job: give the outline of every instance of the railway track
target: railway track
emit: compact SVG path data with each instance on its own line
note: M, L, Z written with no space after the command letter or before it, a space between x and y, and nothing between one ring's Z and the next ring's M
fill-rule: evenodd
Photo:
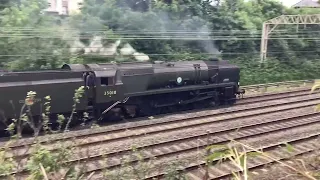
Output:
M264 93L262 94L246 96L246 97L239 99L235 105L243 105L258 102L273 100L281 98L285 98L303 96L311 93L309 88L296 88L298 89L279 92ZM85 128L82 126L79 128L72 128L70 129L71 133L67 134L67 138L65 135L62 139L59 135L57 135L50 140L56 139L58 141L63 139L67 139L70 137L77 136L77 134L73 133L72 132L82 130L89 128L90 130L90 127ZM140 118L136 118L132 120L128 120L120 122L103 124L103 126L114 125L118 124L121 126L125 123L131 122L144 121L148 120L148 118L144 117ZM21 141L24 145L29 145L33 143L33 137L27 136ZM0 147L3 146L3 142L9 141L9 137L3 137L1 138L0 139ZM156 119L159 119L165 116L177 114L178 113L168 113L170 114L166 114L158 115L157 114ZM199 108L198 110L184 111L179 113L179 114L184 113L190 113L200 111ZM209 110L214 108L209 108L207 109L202 109L202 111L205 110ZM16 142L14 143L16 144L20 144L22 143ZM9 146L11 147L18 146L16 145L12 145L14 146ZM219 109L225 108L223 107L219 107ZM90 134L94 135L94 133L90 132ZM41 138L38 139L42 142ZM40 138L42 136L44 135L40 135ZM47 137L46 140L44 141L47 141ZM229 106L224 106L227 107Z
M310 135L294 139L284 142L280 142L268 145L261 147L252 147L257 148L268 154L268 158L262 155L255 157L249 157L247 164L248 169L250 170L261 167L268 164L277 162L278 161L288 159L297 156L309 153L316 151L320 149L319 143L320 139L319 140L320 133L315 133ZM240 171L231 161L227 161L222 163L215 166L209 166L208 170L209 174L209 179L226 179L232 175L232 172L238 172ZM202 162L191 164L183 168L189 172L186 175L188 178L196 180L201 180L201 178L205 176L205 170L206 164L202 160ZM154 177L161 178L165 174L158 174L153 176L149 176L147 179L156 178ZM292 149L289 152L288 149L283 143L290 143ZM251 149L247 152L256 152ZM219 159L215 159L214 162L221 160Z
M228 109L208 110L203 111L172 115L164 118L158 119L155 121L141 121L137 123L123 124L128 126L113 126L91 131L83 133L70 133L69 136L58 137L50 139L50 138L43 140L44 145L48 143L51 144L61 140L66 141L68 140L78 146L90 146L101 143L103 141L108 142L124 140L127 138L137 138L142 137L147 134L149 135L165 131L174 131L184 129L190 127L210 124L210 123L219 121L236 120L246 117L252 117L259 115L275 112L281 112L284 110L294 109L298 107L313 106L317 104L320 99L317 95L308 95L299 93L299 97L295 94L285 99L279 100L277 95L277 100L268 100L270 101L248 104L246 103L240 106L232 107ZM22 139L8 146L15 155L20 154L28 155L31 152L25 152L24 150L26 145L31 145L34 143L33 139L25 140L27 139ZM207 119L211 117L215 117L215 120ZM53 151L54 148L46 147ZM149 129L155 127L156 125L156 129ZM74 138L79 139L76 142ZM2 147L5 143L1 143Z
M320 102L318 95L306 95L306 92L300 91L275 95L277 100L272 100L272 94L267 101L260 103L244 104L229 108L229 109L205 111L197 113L191 113L182 115L174 115L158 121L139 122L130 126L122 127L116 126L112 128L98 131L88 134L84 133L77 136L71 136L63 139L75 145L80 150L67 162L80 162L80 166L86 164L87 173L97 172L101 171L105 168L111 169L115 169L121 166L120 158L128 156L132 150L130 146L134 140L144 142L137 147L145 149L144 159L150 159L154 157L162 160L168 158L172 160L173 156L184 154L194 154L201 149L203 150L208 144L205 140L209 137L220 137L213 143L227 143L230 138L235 139L242 140L271 133L276 133L288 129L306 127L304 126L318 127L319 121L319 114L314 112L312 107ZM8 156L20 159L23 165L31 150L24 146L16 144L11 146L12 150ZM101 160L104 156L111 157L108 165L103 166ZM48 149L55 150L55 147L51 144L58 139L52 139L48 144L44 144ZM23 175L25 171L18 170L14 173ZM185 133L182 137L177 138L177 134ZM209 129L216 129L209 132L205 132ZM98 151L103 148L105 152ZM281 117L284 113L287 117ZM285 99L279 100L280 96ZM131 160L134 163L138 160ZM156 142L151 140L156 138ZM253 98L262 98L257 96L256 97Z
M238 100L237 105L251 103L264 101L273 100L281 98L295 97L302 96L309 94L310 94L310 89L308 88L297 88L299 89L285 91L281 92L276 92L266 93L255 95L251 95Z
M139 118L133 121L128 122L114 125L97 129L84 130L80 132L78 131L72 131L64 134L63 138L58 134L48 136L44 138L40 137L38 138L38 142L42 142L46 143L49 140L51 143L55 141L66 140L76 137L89 136L94 136L100 133L118 130L119 131L124 130L130 128L130 129L134 128L143 127L156 124L161 124L165 122L170 118L174 120L178 118L175 117L177 116L190 113L192 114L196 113L201 116L205 116L207 112L212 113L213 112L219 115L229 113L234 113L256 108L254 103L262 103L266 101L276 100L285 98L300 97L310 94L310 89L303 88L292 91L286 91L279 93L268 93L260 95L249 96L239 100L234 107L230 107L226 110L222 108L216 110L206 109L199 111L200 110L194 111L186 111L181 113L161 115L154 117L155 120L163 119L165 121L156 121L152 121L147 118ZM7 147L11 148L16 148L22 146L34 144L34 138L25 138L21 140L16 141L12 144ZM5 145L7 139L3 139L0 143L0 147ZM282 102L274 104L274 105L278 105ZM270 106L268 105L263 107ZM140 122L143 121L143 123Z
M288 165L302 171L309 171L311 175L313 175L314 176L316 180L320 179L319 178L318 172L320 171L320 163L319 159L320 153L319 151L314 151L312 152L304 153L285 159L281 160L281 163L275 163L271 162L270 164L265 165L252 168L250 170L248 174L251 180L252 179L258 179L271 180L275 179L296 180L296 179L303 180L308 180L312 178L303 177L301 174L297 173L292 169L287 166ZM228 178L221 178L222 180ZM287 178L282 178L285 177Z
M315 79L311 80L305 80L291 81L279 82L263 84L256 84L252 85L242 86L240 87L248 91L253 90L258 90L262 89L267 90L267 88L273 87L277 87L284 86L288 88L295 87L307 86L308 83L309 85L309 86L314 84L317 80L313 80Z
M301 88L297 88L293 90L289 90L280 92L273 92L258 94L246 96L242 98L238 99L237 103L234 105L239 105L250 104L250 103L266 101L271 100L282 98L295 97L302 96L306 95L310 93L310 89L305 87ZM141 118L130 119L118 122L105 122L100 125L104 126L108 126L110 125L121 124L131 122L144 121L148 119L145 117L143 117ZM84 127L81 125L74 128L70 128L70 131L75 131L82 130L87 128L91 128L87 125L88 126ZM178 112L181 113L196 112L201 110L205 110L212 109L214 108L209 108L207 109L201 109ZM1 146L1 142L9 141L9 137L0 137L0 144ZM159 115L156 116L156 118L160 118L164 116L175 114L177 114L176 111L175 113L171 113ZM33 137L29 135L25 135L24 140L29 139L27 138L32 139ZM230 106L220 106L219 109L221 109ZM40 134L40 136L41 136L46 134ZM59 137L58 140L60 140Z
M267 136L271 134L280 133L285 130L292 129L298 133L299 128L303 127L302 132L306 132L307 129L312 132L312 128L316 128L316 132L319 132L319 114L311 114L279 119L270 120L253 124L242 127L240 131L236 132L230 128L229 129L218 130L211 132L207 132L187 136L179 139L177 138L170 141L166 140L148 145L137 147L143 149L144 160L150 160L156 156L157 161L162 161L162 163L159 162L157 169L167 163L175 159L178 155L183 159L192 158L195 154L199 154L199 150L204 151L205 146L212 144L219 144L228 143L229 139L244 140L250 138ZM105 154L104 155L110 158L108 166L103 166L102 156L91 156L83 159L86 167L87 173L96 172L100 171L106 167L110 170L120 168L122 164L121 164L120 160L124 156L130 156L130 149L121 151L119 150ZM137 163L138 158L134 159L131 159L131 163ZM210 142L206 142L208 137L212 138L217 137L217 139L211 139ZM194 162L194 159L190 159L191 162ZM80 160L80 158L76 158L75 160Z
M285 118L281 119L276 119L273 121L265 121L241 127L226 128L222 130L217 130L209 132L198 133L181 138L177 138L170 141L165 139L163 142L152 143L152 145L138 146L139 149L143 149L144 159L151 159L156 157L157 161L165 161L166 163L170 160L174 160L178 155L184 157L191 155L191 157L199 153L199 150L203 151L211 142L207 142L207 138L213 138L218 136L221 137L210 141L216 144L221 144L229 142L230 139L242 140L253 137L265 135L269 133L276 133L288 129L307 126L314 126L320 122L319 115L310 114L298 117ZM81 160L85 161L86 170L89 172L96 172L106 168L110 170L121 167L120 159L130 155L130 149L126 149L122 151L119 150L105 154L104 155L112 158L107 166L103 166L102 155L86 157L82 159L78 157L74 159L74 162ZM139 160L138 159L131 159L131 163L135 163ZM236 129L242 128L239 132L235 132ZM299 118L306 118L302 120ZM264 125L264 128L260 127Z

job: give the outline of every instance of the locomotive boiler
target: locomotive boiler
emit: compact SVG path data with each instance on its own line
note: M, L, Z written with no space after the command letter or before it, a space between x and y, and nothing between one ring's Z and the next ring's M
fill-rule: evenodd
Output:
M167 62L134 62L114 64L110 63L96 64L64 64L60 70L51 71L53 70L30 72L0 72L0 108L1 118L6 119L11 119L19 115L21 108L25 102L25 97L28 91L33 91L37 92L36 101L31 113L35 116L41 115L44 97L51 96L51 107L50 112L53 114L62 114L70 112L74 103L73 97L75 90L81 86L85 87L84 93L80 101L76 106L77 113L90 112L94 118L104 117L108 119L109 115L125 117L125 118L157 114L193 108L203 107L212 105L217 106L223 104L233 104L236 100L237 94L244 93L244 91L239 89L240 69L236 66L229 63L228 61L210 60L206 61L189 61Z

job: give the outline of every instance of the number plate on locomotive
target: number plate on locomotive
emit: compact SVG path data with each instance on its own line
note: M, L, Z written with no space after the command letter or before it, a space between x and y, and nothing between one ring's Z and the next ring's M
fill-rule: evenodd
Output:
M110 96L110 97L114 95L116 95L116 91L107 91L103 94L106 96Z

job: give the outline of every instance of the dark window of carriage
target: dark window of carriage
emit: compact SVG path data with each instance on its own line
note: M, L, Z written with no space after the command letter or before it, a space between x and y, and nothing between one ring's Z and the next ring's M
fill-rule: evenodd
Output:
M113 79L114 81L113 77L101 77L101 85L104 86L112 86L114 82Z
M108 84L108 77L101 77L101 85L103 86L107 86Z

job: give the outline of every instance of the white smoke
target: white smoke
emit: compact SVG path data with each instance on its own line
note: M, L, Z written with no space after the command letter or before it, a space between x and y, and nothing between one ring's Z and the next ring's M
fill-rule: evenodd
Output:
M199 42L206 52L214 55L221 55L222 52L216 47L215 42L215 41L209 39L211 39L210 35L210 31L208 27L206 26L208 25L203 25L200 30L196 31L198 32L198 36L201 32L205 32L201 35L204 36L209 40L207 41L201 41Z
M137 52L133 53L134 58L138 61L149 61L150 60L149 56L143 53L142 53Z
M120 54L123 55L131 55L135 53L137 51L128 43L126 43L120 50Z
M103 51L103 47L104 49L101 39L102 41L102 37L98 36L95 36L91 42L88 47L85 47L85 54L100 54L101 51Z
M156 29L160 30L162 36L165 36L168 32L172 31L176 31L179 33L170 34L171 36L175 37L192 37L202 39L196 41L206 53L217 55L219 55L222 53L215 44L215 40L211 40L210 33L209 23L205 20L197 16L192 17L188 19L183 19L180 24L178 24L174 21L172 21L170 17L168 12L162 11L161 11L157 13L158 17L162 20L163 24L159 27ZM149 24L153 24L147 20L146 19L145 23Z
M136 50L128 43L126 43L120 50L120 54L123 55L133 55L136 60L139 61L148 61L150 60L149 56L145 55L147 54L136 52Z
M94 36L91 41L89 45L87 46L80 42L79 39L75 39L71 45L71 47L70 52L74 54L81 51L84 51L84 54L89 55L113 56L119 56L117 55L124 56L131 56L135 58L135 60L140 61L148 61L150 60L149 56L143 53L139 52L138 52L128 43L126 43L123 47L119 49L120 43L121 45L121 40L117 40L116 42L112 43L110 43L104 46L102 41L104 37L100 36ZM118 53L118 48L119 50L120 53Z

